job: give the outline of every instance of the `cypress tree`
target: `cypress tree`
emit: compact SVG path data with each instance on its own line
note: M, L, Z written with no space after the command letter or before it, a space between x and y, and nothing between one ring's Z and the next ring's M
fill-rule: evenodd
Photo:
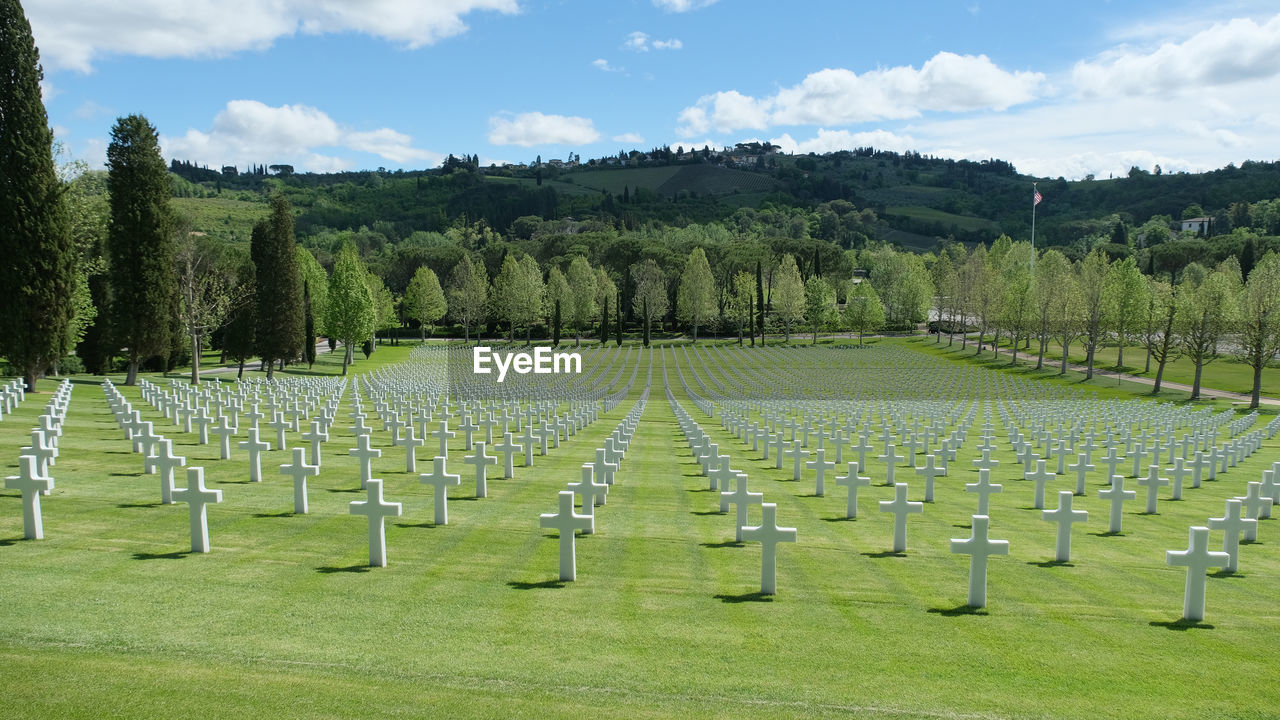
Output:
M57 178L52 153L53 136L38 86L43 74L29 25L18 0L0 0L0 258L0 286L5 298L4 311L0 313L0 350L23 375L28 388L34 391L37 378L68 351L67 328L73 313L72 301L76 260L62 188Z
M602 345L607 345L609 330L609 302L610 298L606 297L604 300L602 311L602 317L600 335Z
M311 298L309 283L304 282L303 288L305 313L304 324L304 356L310 370L316 359L316 340L315 321Z
M622 331L623 333L623 322L621 310L622 304L622 296L620 291L617 296L617 307L620 309L615 313L616 317L615 321L616 325L616 345L620 347L623 340Z
M247 262L237 270L238 282L246 289L246 295L241 303L232 309L223 336L224 351L227 356L238 363L238 378L242 377L245 361L253 355L255 347L256 307L255 271L252 263Z
M251 254L255 267L257 303L256 347L270 380L273 376L272 363L296 359L302 355L305 329L303 290L298 262L291 205L282 193L276 193L270 200L270 217L255 226L251 238Z
M156 129L142 115L131 115L117 119L107 153L109 202L111 215L107 241L109 254L111 289L111 322L115 343L124 348L128 359L127 385L135 384L139 364L153 357L168 354L171 345L172 319L175 315L177 290L172 214L169 203L171 188L166 166L161 156Z
M552 322L553 330L553 346L558 347L560 343L562 319L561 312L561 299L557 298L554 302L554 306Z
M764 342L765 320L765 304L761 263L758 259L756 266L756 310L758 314L758 319L757 332L761 338L762 346Z

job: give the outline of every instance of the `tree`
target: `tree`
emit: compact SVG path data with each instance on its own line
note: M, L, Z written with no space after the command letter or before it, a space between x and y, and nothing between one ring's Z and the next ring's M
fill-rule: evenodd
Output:
M585 257L575 256L571 262L566 276L571 292L571 308L570 321L574 328L576 345L581 346L581 333L593 320L597 310L595 301L596 297L596 275Z
M311 251L301 245L297 245L299 274L304 286L304 291L309 288L311 301L310 305L315 323L314 336L323 336L327 334L324 325L326 310L328 286L328 275Z
M849 329L858 333L860 346L866 333L873 332L883 326L885 319L884 307L870 281L865 279L857 283L851 282L847 292L844 320Z
M615 315L620 315L620 306L616 301L618 290L616 285L603 267L597 267L595 271L596 277L596 304L602 308L602 316L600 337L602 345L607 343L610 328L609 323L609 311L611 307Z
M317 342L315 316L312 295L310 289L310 284L309 280L304 280L304 359L308 365L308 369L312 368L317 358L316 347Z
M1070 261L1057 249L1049 249L1043 253L1037 261L1034 271L1034 320L1037 330L1036 334L1039 344L1036 369L1042 369L1046 351L1053 328L1051 321L1057 308L1062 304L1072 272Z
M717 311L715 282L704 250L698 246L690 254L681 278L677 293L677 317L692 327L692 340L696 344L700 325L705 324Z
M950 325L948 318L951 300L954 296L957 279L957 274L949 252L942 251L930 269L931 277L936 294L937 317L934 326L936 342L940 343L944 325Z
M370 271L366 273L366 282L369 287L374 306L375 316L374 326L367 339L371 348L376 347L376 332L393 329L398 325L398 319L395 311L396 303L395 298L380 276ZM372 349L366 351L366 357L372 353Z
M30 27L18 0L0 0L0 254L0 283L6 300L0 316L0 351L22 372L27 388L34 392L38 378L69 351L68 329L74 313L77 283L76 253L71 238L66 203L53 158L53 140L39 86L43 76Z
M805 316L810 325L813 335L813 343L817 345L819 332L826 329L838 315L835 291L826 280L814 274L805 284Z
M257 326L255 336L257 350L269 380L273 377L274 363L289 361L301 357L305 331L302 281L300 273L291 205L282 193L277 192L270 198L270 213L267 219L255 225L251 237L251 256L256 269Z
M107 153L109 202L111 210L111 222L108 232L109 269L111 284L111 324L115 341L124 348L129 362L125 385L134 385L140 364L147 359L167 352L170 346L171 320L175 315L176 285L173 219L169 203L171 188L155 128L140 114L117 119Z
M523 273L518 262L512 254L507 254L503 261L500 271L493 281L493 291L491 295L492 312L495 318L508 324L508 341L514 343L515 326L522 316L522 306L528 302L524 296Z
M1028 335L1033 326L1035 315L1035 304L1033 294L1033 280L1029 266L1022 261L1022 257L1015 248L1006 258L1006 263L1000 284L1002 289L1001 308L999 322L1009 334L1012 353L1011 364L1016 364L1018 351L1022 342Z
M965 314L977 322L978 331L976 355L981 353L986 332L993 327L998 317L1003 294L996 279L995 266L986 248L980 244L969 256L962 271L962 281L966 300L965 307Z
M432 328L447 312L448 306L437 276L432 269L424 265L418 268L410 282L405 295L405 308L410 318L418 321L422 330L422 340L425 341L430 333L428 327Z
M1239 296L1240 319L1239 328L1239 353L1242 360L1253 369L1253 379L1250 408L1257 408L1259 404L1263 369L1280 351L1280 254L1269 252L1253 267Z
M740 271L733 276L731 284L731 289L726 310L728 319L737 327L738 341L739 345L743 346L744 329L750 328L754 322L753 314L755 293L754 278L750 272ZM754 346L754 332L751 338Z
M185 224L179 224L176 272L178 292L177 314L183 330L190 343L192 356L190 384L199 384L200 363L205 338L223 326L232 310L244 300L244 289L237 286L234 268L225 261L221 246L204 241L198 236L186 230Z
M755 275L756 287L756 296L755 305L758 316L756 332L761 338L761 342L763 346L765 331L765 301L762 268L762 262L757 258Z
M1152 391L1152 395L1160 393L1166 363L1177 357L1178 351L1174 329L1178 303L1171 284L1151 277L1148 282L1149 313L1155 321L1147 323L1144 339L1149 357L1155 359L1158 363Z
M793 256L784 253L775 276L773 296L773 313L784 326L785 342L789 343L791 327L804 318L806 300L804 284Z
M1107 272L1104 283L1104 301L1106 305L1107 326L1114 335L1118 345L1117 371L1123 367L1123 356L1125 348L1136 341L1143 327L1144 315L1142 311L1148 305L1146 280L1133 258L1129 257L1113 263Z
M372 335L376 320L376 311L373 297L366 279L367 271L360 260L353 245L348 242L343 244L336 256L329 280L326 326L332 336L344 344L344 354L342 374L346 375L348 366L353 360L355 344L366 340Z
M70 220L72 242L78 252L77 275L84 278L89 297L83 306L77 296L75 312L68 328L68 338L80 338L74 350L90 374L106 375L113 351L109 335L109 279L107 273L107 248L106 243L110 214L106 186L106 172L92 171L84 160L62 165L61 174L68 181L66 199ZM75 293L79 293L80 282L78 278Z
M1215 271L1208 274L1198 286L1192 286L1185 280L1178 293L1178 306L1176 311L1175 328L1181 341L1183 352L1193 362L1195 369L1191 399L1199 399L1203 367L1215 358L1213 350L1221 336L1229 329L1236 317L1236 305L1231 282L1224 272Z
M546 287L542 279L542 271L536 259L531 255L526 254L521 258L520 263L522 275L522 287L526 301L521 310L520 321L524 325L526 345L531 345L531 332L533 325L542 318L542 308L545 302Z
M1083 324L1083 333L1086 345L1086 379L1092 379L1093 375L1095 353L1102 340L1108 307L1105 290L1109 267L1109 262L1105 253L1096 248L1081 262L1077 276L1077 283L1081 305Z
M665 315L668 308L668 301L665 275L654 259L647 259L640 263L632 266L631 273L634 290L632 298L633 310L640 315L643 324L644 334L643 345L649 347L652 321Z
M243 296L242 302L233 306L228 316L222 338L223 349L226 356L238 363L238 378L242 377L245 362L255 353L256 309L255 270L251 261L245 258L235 270L237 287L241 289Z
M562 327L562 317L563 307L571 301L571 291L566 278L559 268L553 266L549 272L546 287L546 300L547 304L546 313L552 328L553 346L559 346Z
M451 280L448 303L451 312L455 320L464 326L464 342L469 342L471 326L476 326L478 344L480 340L480 326L487 315L488 285L488 277L483 263L473 263L470 255L464 255L461 261L455 266Z
M1072 272L1063 278L1061 288L1061 300L1051 311L1049 322L1053 334L1062 346L1062 353L1059 374L1065 376L1071 345L1085 333L1086 323L1086 315L1084 299L1076 273Z

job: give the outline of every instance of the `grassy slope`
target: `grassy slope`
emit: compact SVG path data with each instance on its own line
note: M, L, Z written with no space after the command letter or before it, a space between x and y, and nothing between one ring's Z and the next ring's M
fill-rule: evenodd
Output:
M1124 537L1100 537L1106 512L1091 481L1091 496L1077 501L1092 517L1074 536L1075 565L1050 568L1053 530L1029 509L1030 489L1012 478L1012 456L999 452L1006 492L993 498L993 536L1012 540L1013 556L992 560L988 615L950 612L964 602L967 560L947 553L947 538L964 535L972 500L959 486L974 473L965 469L939 484L938 501L910 521L908 556L886 556L891 524L873 509L886 488L863 490L860 520L843 522L844 492L815 498L811 473L802 484L704 422L801 539L779 549L779 596L758 603L759 546L734 546L730 519L718 515L662 396L660 364L654 393L607 505L598 511L598 535L578 540L578 583L555 583L556 542L537 528L536 514L553 510L555 496L630 406L630 400L512 481L492 480L489 499L469 502L470 476L452 494L449 527L430 527L430 496L403 469L403 449L384 447L374 475L385 478L387 499L404 502L405 515L387 524L390 567L366 572L365 524L347 513L346 503L360 497L348 430L337 430L311 487L312 515L293 517L289 483L269 470L287 459L279 450L264 461L264 484L246 485L243 453L226 463L182 433L170 434L225 499L209 511L212 554L186 556L187 509L155 505L155 484L109 418L100 387L85 383L75 389L53 496L45 500L45 542L23 542L17 493L0 490L0 665L9 717L197 716L368 717L372 715L529 717L599 715L608 717L741 716L751 713L806 717L881 709L903 717L1267 717L1280 697L1273 683L1251 682L1246 693L1226 691L1244 678L1269 678L1278 660L1280 561L1274 550L1275 521L1265 521L1259 545L1244 547L1240 576L1209 580L1209 628L1174 633L1161 624L1179 616L1183 572L1163 565L1163 550L1185 545L1186 527L1214 513L1280 451L1275 441L1246 464L1148 518L1130 503ZM16 448L45 398L36 396L0 424L0 444ZM360 371L404 355L405 349L383 348Z
M267 216L268 210L266 204L221 198L173 198L172 202L175 210L190 220L192 230L204 232L211 236L234 242L249 242L253 225Z

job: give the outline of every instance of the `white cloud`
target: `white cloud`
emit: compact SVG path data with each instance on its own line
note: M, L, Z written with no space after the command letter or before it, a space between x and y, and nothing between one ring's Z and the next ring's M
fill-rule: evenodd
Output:
M1080 61L1071 74L1076 87L1083 96L1125 96L1137 94L1193 94L1202 89L1280 75L1280 14L1261 24L1246 18L1238 18L1203 29L1182 42L1164 42L1156 50L1144 51L1122 46L1104 53L1091 61Z
M114 54L154 57L214 57L269 47L276 39L300 33L316 35L349 32L367 34L415 49L467 31L462 17L472 12L488 10L509 14L519 12L518 0L434 0L430 2L405 2L401 0L272 0L181 0L44 0L28 4L27 11L43 61L52 69L67 68L87 72L98 57Z
M490 130L488 141L495 145L518 145L524 147L553 144L558 145L584 145L596 142L600 137L589 118L544 114L540 112L529 112L515 115L496 115L489 118Z
M103 106L92 100L87 100L73 111L73 115L77 118L83 120L93 120L100 117L113 115L114 111L110 108Z
M682 13L713 5L718 0L653 0L654 6L667 12Z
M43 101L47 104L55 98L60 92L53 84L46 79L42 79L39 84Z
M650 35L640 31L635 31L628 35L622 46L624 49L636 52L647 52L651 49L660 50L678 50L683 48L682 41L676 38L665 40L650 40Z
M276 108L254 100L232 100L214 119L210 131L189 129L181 136L160 136L161 147L167 157L213 164L288 163L316 172L351 168L352 161L317 151L326 148L369 153L399 165L413 164L435 166L443 158L440 154L412 147L412 137L388 128L360 131L341 126L322 110L304 105L283 105Z
M625 68L610 65L606 59L600 58L592 62L593 66L605 72L624 72Z
M916 149L919 144L916 139L908 135L901 135L885 130L876 130L864 132L850 132L846 130L830 130L819 128L816 136L807 140L797 141L788 133L770 140L772 144L779 146L783 152L792 154L825 153L864 147L872 147L878 150L888 150L902 152Z
M644 143L644 137L637 133L629 132L613 136L612 140L616 142L637 145Z
M758 99L734 91L720 92L701 97L696 104L680 112L678 132L683 135L699 134L712 127L722 132L744 128L762 128L778 125L831 125L915 117L926 111L960 112L984 109L1000 111L1035 99L1045 77L1042 73L1003 70L984 55L976 56L939 52L918 70L909 65L858 73L845 69L825 69L807 75L798 85L780 90L774 96Z

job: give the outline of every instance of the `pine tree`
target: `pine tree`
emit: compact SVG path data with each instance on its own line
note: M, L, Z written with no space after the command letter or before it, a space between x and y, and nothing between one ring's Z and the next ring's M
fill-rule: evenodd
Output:
M171 343L172 319L175 315L177 291L172 213L169 202L171 187L155 128L140 114L117 119L107 153L111 217L108 235L111 288L111 321L115 342L126 350L128 361L127 385L134 385L139 365L149 358L168 353Z
M0 313L0 350L22 373L28 388L34 391L37 377L69 351L66 329L72 318L76 267L63 192L57 177L52 154L52 136L39 88L42 72L29 25L18 0L0 0L0 254L0 287L5 296L4 311Z
M305 313L304 318L304 357L308 365L308 369L312 368L317 357L316 350L316 327L309 282L304 282L303 291Z
M622 305L622 296L620 291L617 295L617 305L618 311L615 313L616 317L615 321L616 323L616 346L621 347L623 340L623 321L621 309Z
M256 270L257 323L256 334L257 354L261 357L269 379L273 377L273 362L294 360L302 355L305 328L304 323L303 290L299 267L291 205L282 193L276 193L270 200L269 218L255 226L251 238L251 254Z

